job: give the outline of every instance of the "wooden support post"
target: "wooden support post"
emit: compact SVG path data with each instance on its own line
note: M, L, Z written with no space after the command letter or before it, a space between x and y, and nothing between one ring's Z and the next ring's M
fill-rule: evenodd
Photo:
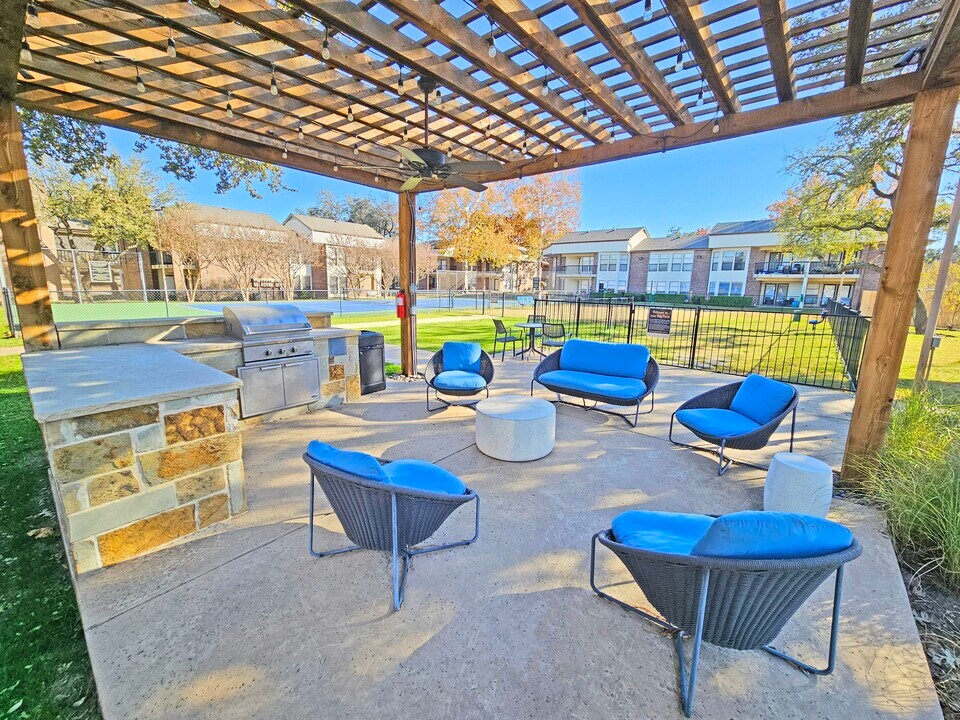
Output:
M874 455L882 445L889 422L901 364L933 218L933 214L958 98L958 87L919 92L914 102L902 171L894 206L871 328L864 352L858 390L848 435L842 477L854 480L859 478L862 461Z
M399 265L400 289L406 294L407 308L407 317L401 320L401 365L403 375L414 376L417 372L416 327L416 258L415 249L416 235L415 228L416 206L416 194L407 192L398 193L399 203Z
M2 4L4 22L0 24L0 234L4 245L9 277L17 307L24 345L27 351L50 349L58 346L43 261L42 249L27 171L20 120L14 100L17 86L18 57L24 22L25 2L17 1Z

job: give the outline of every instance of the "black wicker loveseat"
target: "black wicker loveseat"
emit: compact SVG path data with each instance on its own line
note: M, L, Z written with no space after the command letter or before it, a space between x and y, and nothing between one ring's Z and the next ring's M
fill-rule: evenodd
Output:
M642 401L649 396L651 400L649 413L653 410L655 389L659 379L659 366L645 346L634 344L610 343L571 339L565 342L560 350L544 358L535 369L531 385L531 397L534 393L534 385L539 384L558 395L558 402L566 402L559 397L563 395L580 398L585 409L610 412L597 407L598 403L635 408L633 421L621 413L609 413L621 417L634 428L637 424ZM587 407L587 401L592 401L594 405Z
M393 606L397 611L401 608L411 558L416 555L472 544L479 538L480 497L464 485L457 477L433 464L418 460L387 461L364 453L340 450L319 441L312 441L302 457L310 469L310 489L308 539L311 556L325 557L360 549L378 550L392 553ZM355 544L351 546L322 552L314 548L315 486L321 486L348 538ZM474 535L469 539L430 546L422 546L457 508L475 500Z

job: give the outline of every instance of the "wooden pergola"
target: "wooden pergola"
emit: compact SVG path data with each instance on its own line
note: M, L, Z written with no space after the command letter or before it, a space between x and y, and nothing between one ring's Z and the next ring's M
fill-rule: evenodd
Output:
M0 224L27 349L57 347L16 106L62 115L398 192L402 285L415 298L415 194L400 191L399 146L419 145L423 105L414 83L420 76L434 79L441 88L430 104L431 145L454 160L495 159L502 170L475 178L486 183L666 151L903 103L914 103L907 150L848 443L848 459L878 448L888 421L957 100L960 77L960 0L511 0L31 0L0 0L0 133ZM403 366L408 373L415 369L415 315L402 322ZM422 183L418 191L443 189L442 181Z

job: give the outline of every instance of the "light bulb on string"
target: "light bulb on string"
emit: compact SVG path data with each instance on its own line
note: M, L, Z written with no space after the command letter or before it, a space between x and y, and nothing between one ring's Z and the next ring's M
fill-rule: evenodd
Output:
M375 182L379 183L380 181L379 170L377 169L375 173Z
M404 124L403 133L403 141L407 143L409 136L409 130L407 122L405 120Z
M37 7L33 2L28 2L26 8L25 24L28 26L35 29L40 29L42 25Z
M438 87L435 92L435 100L436 104L439 108L442 102L442 96L440 88Z
M331 56L330 46L329 41L329 28L325 28L324 39L322 43L321 57L325 60L329 60Z
M549 93L549 88L548 83L546 78L544 78L541 88L541 96L547 96Z
M335 173L339 172L339 168L338 161L336 158L334 161L333 170Z
M22 40L20 52L19 57L21 63L28 63L32 62L33 56L28 42L25 37Z
M141 75L139 69L137 65L135 65L135 79L137 90L141 93L145 92L146 88Z
M644 10L643 15L643 20L648 23L652 18L653 13L652 0L645 0Z
M220 1L218 0L209 0L210 7L214 9L218 9L220 5Z
M303 129L302 122L298 122L297 135L297 136L299 140L303 140L304 138L304 133Z
M349 122L353 122L354 120L354 115L352 107L352 105L348 106L347 118Z
M681 48L678 52L674 69L675 72L681 72L683 69L684 60L683 57L683 47L681 44Z
M401 67L397 85L397 89L398 95L404 95L404 82L403 71Z
M696 106L700 107L703 103L704 97L704 84L702 80L699 90L696 102Z
M712 127L712 132L713 134L717 134L719 132L720 128L719 122L718 118L715 118Z
M233 119L234 115L232 104L232 92L228 90L227 95L226 114L228 118Z
M358 156L359 154L359 143L355 143L353 147L353 152L354 156Z
M271 75L270 90L271 94L275 96L279 94L279 89L276 77L275 71L275 67L271 62Z
M173 58L177 58L177 53L176 42L174 36L173 29L171 26L169 29L169 35L166 48L166 53L169 57Z
M553 166L555 169L559 167L559 163L558 156L555 152L554 154L553 161Z
M284 141L282 154L282 158L285 159L288 157L287 145L287 141Z

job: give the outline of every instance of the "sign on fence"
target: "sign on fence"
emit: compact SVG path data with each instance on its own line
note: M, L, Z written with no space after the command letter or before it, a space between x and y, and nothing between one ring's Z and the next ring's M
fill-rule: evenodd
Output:
M648 311L647 326L646 330L648 335L662 337L669 337L671 332L672 318L673 311L672 308L656 307L651 307Z
M490 301L491 305L494 305L499 304L500 298L500 297L499 293L495 292L491 292L490 297Z
M109 261L93 260L89 260L89 272L92 283L112 283L113 279Z

